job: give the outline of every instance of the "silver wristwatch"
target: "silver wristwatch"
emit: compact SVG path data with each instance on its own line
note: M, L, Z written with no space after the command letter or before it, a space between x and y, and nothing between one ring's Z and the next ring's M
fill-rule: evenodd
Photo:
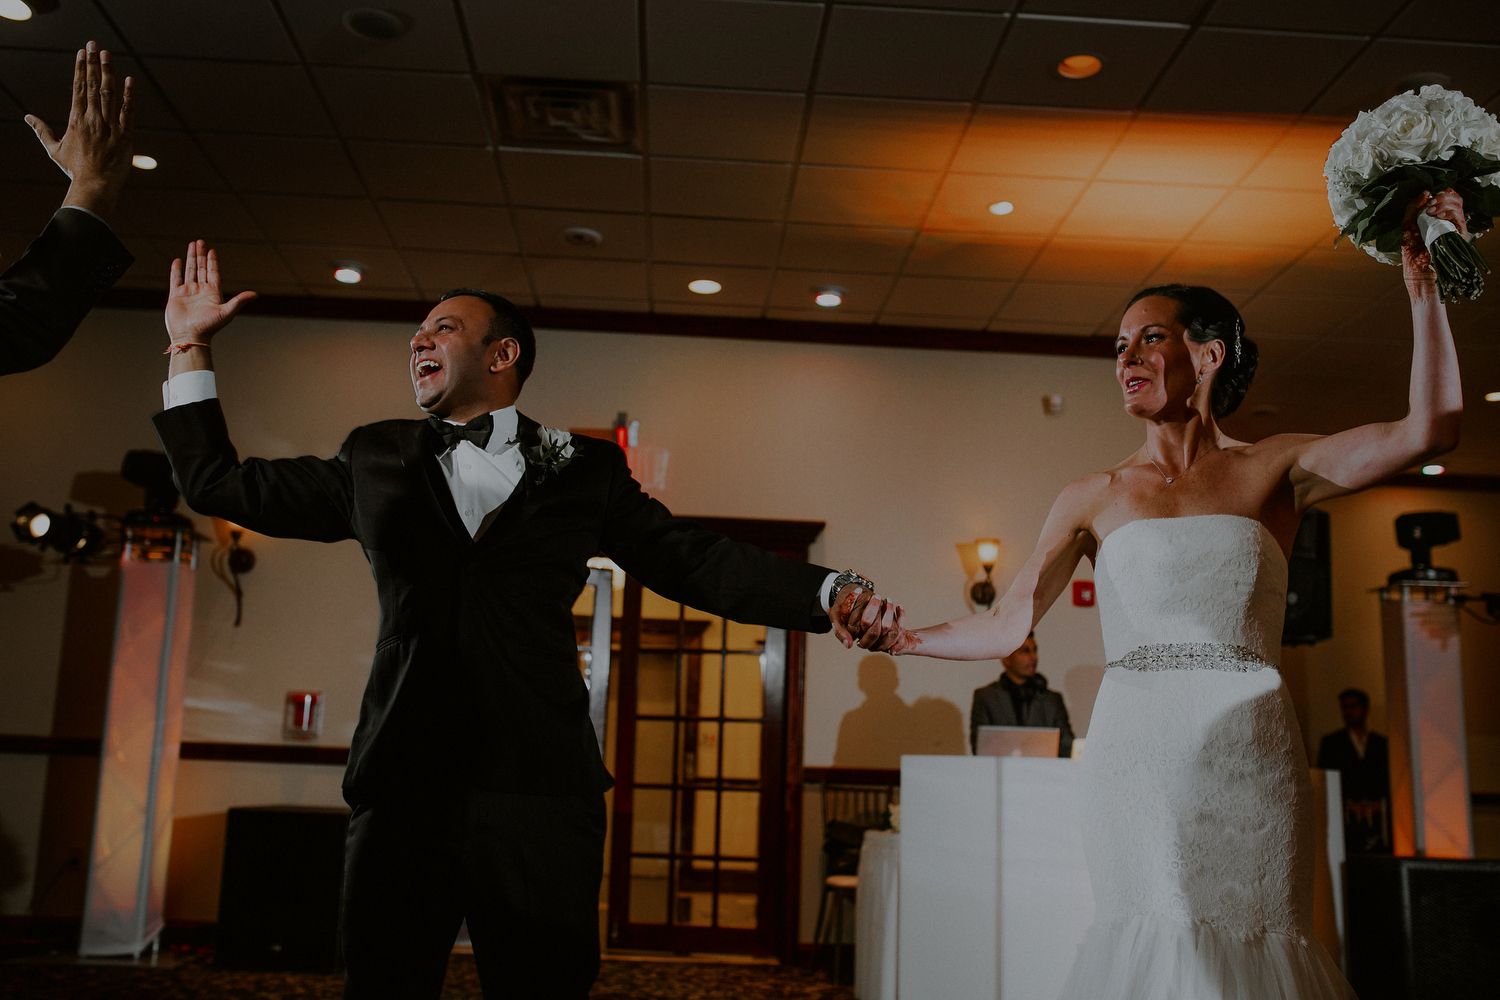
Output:
M873 594L875 590L874 583L851 570L845 570L833 580L828 596L827 605L832 608L839 594L844 587L852 584L856 584L865 588Z

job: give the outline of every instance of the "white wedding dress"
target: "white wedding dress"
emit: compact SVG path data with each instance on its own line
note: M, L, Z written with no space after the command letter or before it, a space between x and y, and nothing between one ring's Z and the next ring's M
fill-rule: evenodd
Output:
M1061 997L1070 1000L1338 1000L1354 995L1312 930L1313 833L1309 774L1298 725L1276 665L1284 612L1288 565L1277 543L1260 522L1227 514L1132 521L1107 535L1096 558L1095 583L1109 665L1094 708L1083 758L1083 839L1097 909Z

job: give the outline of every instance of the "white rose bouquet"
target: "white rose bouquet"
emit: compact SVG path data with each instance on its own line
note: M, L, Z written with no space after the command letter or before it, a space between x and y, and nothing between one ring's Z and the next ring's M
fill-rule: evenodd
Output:
M1426 192L1435 194L1451 188L1462 197L1467 229L1474 236L1492 228L1494 215L1500 215L1500 121L1461 93L1431 85L1393 97L1373 111L1361 112L1330 149L1324 170L1330 205L1341 234L1384 263L1399 264L1407 206ZM1458 296L1478 298L1489 267L1452 223L1420 213L1415 222L1432 260L1442 301Z

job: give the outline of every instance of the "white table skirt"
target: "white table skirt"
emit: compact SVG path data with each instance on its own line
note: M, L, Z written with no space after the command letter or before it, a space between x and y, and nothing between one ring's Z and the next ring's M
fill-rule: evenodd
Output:
M856 1000L896 1000L897 992L899 849L900 839L897 833L871 830L864 834L858 869L858 887L856 899L854 993Z

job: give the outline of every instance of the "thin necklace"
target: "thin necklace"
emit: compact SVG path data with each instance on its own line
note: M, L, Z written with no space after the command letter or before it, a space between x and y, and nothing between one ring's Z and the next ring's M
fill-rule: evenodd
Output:
M1148 454L1148 459L1168 485L1175 482L1176 477L1167 476L1158 464ZM1192 464L1196 461L1196 457L1190 460L1180 475L1185 475L1190 469Z

